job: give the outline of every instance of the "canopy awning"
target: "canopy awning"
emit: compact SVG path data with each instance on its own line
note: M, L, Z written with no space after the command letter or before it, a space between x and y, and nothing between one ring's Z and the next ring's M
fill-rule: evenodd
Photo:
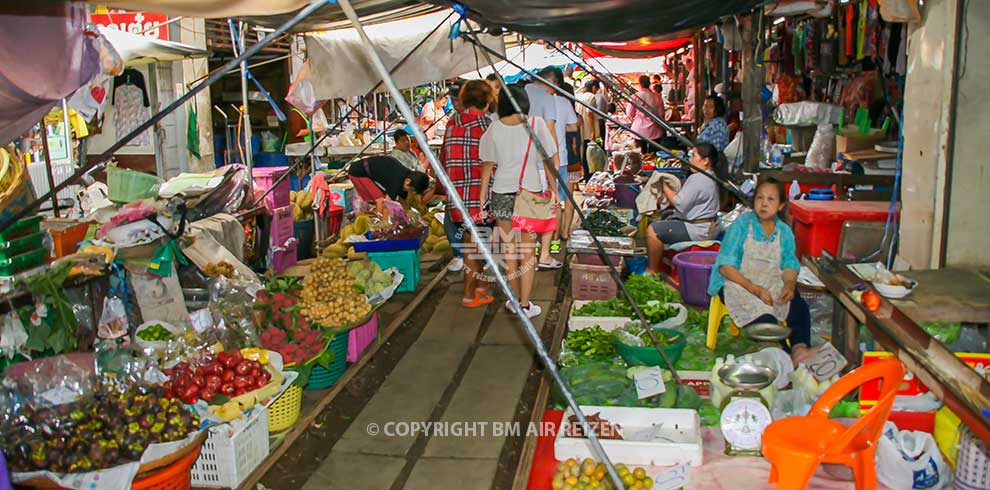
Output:
M535 38L553 40L592 42L606 40L620 41L675 33L712 24L727 16L747 12L760 5L771 2L763 0L529 0L522 2L515 0L458 0L469 9L469 17L485 25L494 25ZM451 0L433 0L433 3L452 5Z
M693 39L689 36L666 40L657 40L647 37L625 42L601 42L584 44L582 51L584 56L589 58L600 57L633 58L648 58L662 56L685 46Z
M448 16L449 10L408 19L367 26L365 30L374 43L387 67L393 67L443 21L442 26L429 37L392 76L401 89L455 77L477 67L478 59L484 59L471 44L461 39L450 40L448 36L457 16ZM354 28L317 33L306 36L307 50L311 64L313 86L317 100L363 95L381 80L365 56L360 38ZM499 52L504 52L504 43L501 37L482 35L481 40L485 45Z
M155 39L122 31L117 29L99 26L99 30L119 53L127 66L133 66L162 61L175 61L189 58L204 57L208 55L208 51L180 43Z

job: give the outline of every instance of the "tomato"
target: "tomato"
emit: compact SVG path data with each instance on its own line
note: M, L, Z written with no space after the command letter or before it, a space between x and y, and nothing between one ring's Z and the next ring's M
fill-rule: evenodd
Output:
M236 387L232 384L226 384L221 387L220 392L225 395L229 397L229 396L233 396L236 390Z
M271 379L271 374L268 370L263 370L259 373L259 377L263 379L267 382Z
M220 376L213 374L215 375L210 375L206 377L206 387L215 391L219 389L223 382Z
M215 390L209 388L205 388L199 395L201 399L205 400L207 402L211 402L215 398L217 394Z
M234 369L239 362L239 360L233 357L228 357L223 360L223 365L225 369L230 370Z
M235 373L231 370L227 370L222 373L221 376L223 383L231 383L235 377Z
M257 378L260 374L260 370L257 368L252 367L248 374L249 377L253 378Z
M250 383L249 379L245 376L236 376L233 381L234 386L237 388L243 388L248 387Z
M207 386L206 383L206 378L201 375L197 375L192 378L193 384L200 388L201 389Z
M255 380L255 387L257 388L261 388L267 385L268 384L268 380L264 379L265 378L258 376Z
M861 299L862 302L868 311L873 312L878 311L881 305L882 301L880 295L874 291L870 290L864 292Z

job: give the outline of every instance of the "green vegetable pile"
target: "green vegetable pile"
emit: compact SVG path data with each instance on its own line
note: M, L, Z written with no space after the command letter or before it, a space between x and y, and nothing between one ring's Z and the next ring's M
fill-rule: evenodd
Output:
M931 336L944 345L952 344L958 341L961 335L962 327L961 323L943 322L926 322L921 325L922 329Z
M570 331L565 341L565 346L570 350L586 358L608 358L618 355L618 350L612 340L612 335L597 325L586 329Z
M167 341L173 339L173 334L166 328L159 324L155 324L137 333L137 337L146 341Z
M629 317L634 314L631 307L626 301L615 298L607 300L598 300L592 301L576 309L574 313L575 316L604 317Z
M604 211L595 211L588 216L582 227L597 236L606 236L611 237L622 236L621 229L626 225L614 215Z
M649 301L641 307L644 317L649 323L654 324L660 323L669 319L676 317L680 310L678 308L671 306L665 306L664 304L657 301Z
M637 304L643 304L650 301L657 301L661 303L681 303L681 299L679 293L665 285L659 276L639 275L633 275L626 280L625 284Z

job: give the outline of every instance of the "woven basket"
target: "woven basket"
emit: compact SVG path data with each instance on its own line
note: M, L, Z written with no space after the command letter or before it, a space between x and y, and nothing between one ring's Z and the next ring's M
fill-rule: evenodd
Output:
M200 454L200 448L196 448L185 456L177 460L171 464L146 476L135 479L132 483L131 490L189 490L191 487L191 469L198 458Z
M325 368L319 365L313 365L309 379L305 387L306 390L315 390L328 388L336 383L343 374L346 368L346 362L349 336L348 332L336 333L329 346L334 356L329 368Z
M302 388L293 384L276 400L269 407L269 416L268 425L269 433L275 433L280 432L289 428L299 419L301 413L302 395Z

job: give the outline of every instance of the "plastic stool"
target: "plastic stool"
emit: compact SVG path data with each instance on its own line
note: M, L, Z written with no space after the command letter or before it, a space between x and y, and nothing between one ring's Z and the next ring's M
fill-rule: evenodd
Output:
M709 311L707 334L706 345L710 350L714 350L716 345L718 331L724 317L728 315L728 310L718 295L711 296ZM740 330L730 317L730 336L739 336Z

